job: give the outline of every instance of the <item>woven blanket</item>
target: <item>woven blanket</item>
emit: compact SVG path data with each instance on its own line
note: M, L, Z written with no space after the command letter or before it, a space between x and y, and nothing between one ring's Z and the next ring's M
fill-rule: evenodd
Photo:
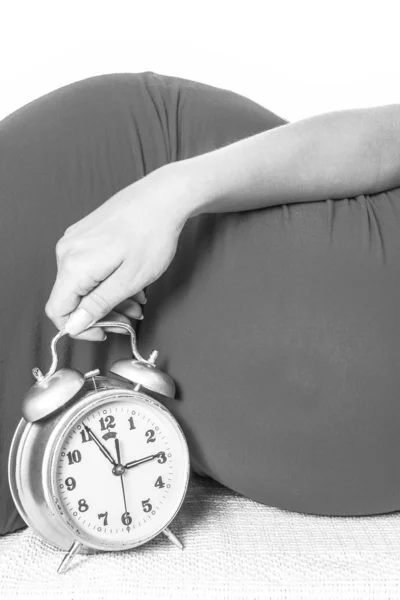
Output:
M0 598L6 600L21 598L49 600L167 599L215 598L222 599L251 598L337 600L341 599L400 598L400 513L365 517L326 517L300 514L266 506L247 499L215 482L192 473L187 496L171 528L184 544L184 551L177 548L162 534L145 545L123 552L111 553L93 552L76 556L65 574L57 575L56 570L64 554L40 539L30 528L0 538Z

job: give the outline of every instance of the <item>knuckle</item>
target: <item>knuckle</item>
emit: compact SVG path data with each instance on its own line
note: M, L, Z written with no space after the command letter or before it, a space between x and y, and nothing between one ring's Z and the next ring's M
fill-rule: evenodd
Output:
M67 272L72 272L77 275L78 271L82 273L82 267L83 269L84 265L80 264L79 260L77 260L77 256L73 253L62 254L62 269Z
M106 311L106 313L110 312L112 308L108 301L100 294L96 291L92 291L90 295L90 301L98 308L100 308L102 312Z
M50 303L46 303L45 308L45 312L46 316L52 320L55 316L53 310L53 309Z
M70 234L74 231L74 224L73 224L69 226L68 226L64 232L64 236L68 236Z
M65 238L63 238L63 237L59 239L56 245L55 249L57 256L60 256L66 252L67 248L67 244Z
M66 257L65 255L63 262L63 266L64 270L73 270L75 264L75 260L73 256L71 255L67 255Z

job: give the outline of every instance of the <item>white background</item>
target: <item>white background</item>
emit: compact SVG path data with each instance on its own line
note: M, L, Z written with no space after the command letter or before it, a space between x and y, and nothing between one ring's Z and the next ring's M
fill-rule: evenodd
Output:
M284 0L270 2L199 0L153 2L149 0L133 1L38 1L0 0L0 119L31 100L70 82L103 73L151 71L188 78L233 90L252 99L291 121L327 111L399 102L400 90L399 65L400 49L400 23L397 17L398 1Z

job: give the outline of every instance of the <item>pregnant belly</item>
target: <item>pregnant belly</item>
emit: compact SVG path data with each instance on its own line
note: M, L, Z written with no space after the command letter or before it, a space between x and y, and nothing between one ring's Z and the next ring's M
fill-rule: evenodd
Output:
M146 318L139 326L140 349L145 353L156 347L160 352L160 365L176 380L178 400L166 401L166 407L176 415L188 439L194 469L255 500L284 509L315 514L350 515L386 512L400 509L400 477L397 464L400 451L400 327L397 309L400 305L400 191L341 200L303 203L240 213L201 216L186 223L175 259L165 274L147 290Z

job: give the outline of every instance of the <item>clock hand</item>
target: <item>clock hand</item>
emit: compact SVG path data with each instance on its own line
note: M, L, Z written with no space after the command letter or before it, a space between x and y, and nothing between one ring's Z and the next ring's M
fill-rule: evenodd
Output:
M123 475L124 470L120 475L120 478L122 489L124 503L125 513L124 517L129 518L129 515L127 507L125 490L124 486ZM115 444L116 452L117 456L118 466L122 466L120 454L120 449L119 442L118 438L115 438ZM127 528L129 532L129 529L130 531L129 523Z
M152 455L133 461L127 463L124 467L125 469L129 469L143 463L154 459L160 456L161 452L158 453L153 455Z
M117 466L117 464L111 454L108 450L98 439L92 431L87 425L83 423L84 428L99 448L100 450L109 461L115 466Z
M120 450L119 442L118 438L115 438L115 445L117 457L118 464L121 465Z

